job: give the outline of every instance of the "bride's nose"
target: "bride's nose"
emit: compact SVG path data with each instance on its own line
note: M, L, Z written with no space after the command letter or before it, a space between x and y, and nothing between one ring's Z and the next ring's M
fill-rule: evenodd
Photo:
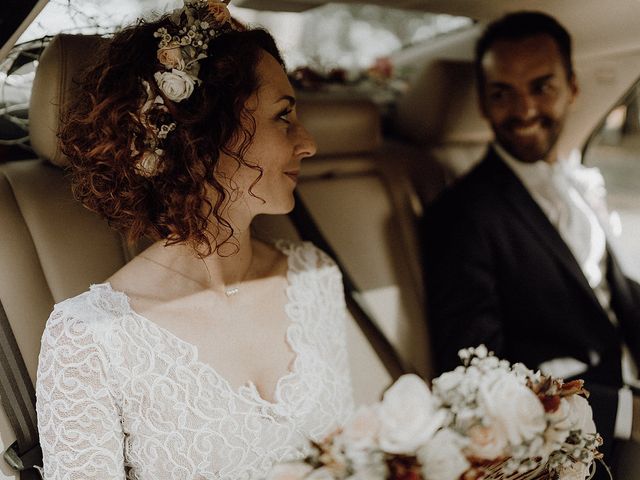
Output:
M313 137L304 126L299 122L296 134L296 142L295 153L296 157L301 159L313 156L317 150L317 145Z

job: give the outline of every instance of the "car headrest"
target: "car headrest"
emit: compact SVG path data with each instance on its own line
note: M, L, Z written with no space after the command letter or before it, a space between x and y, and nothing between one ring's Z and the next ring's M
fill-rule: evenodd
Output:
M419 72L409 90L396 104L396 126L405 135L418 143L440 144L453 143L485 143L492 138L492 133L487 123L482 117L477 106L477 98L475 89L473 64L469 61L439 60L429 63Z
M62 107L72 98L75 82L78 76L87 65L89 60L93 58L98 47L107 40L97 36L59 34L55 36L40 57L33 84L29 110L29 121L30 139L32 147L38 156L58 166L63 166L67 164L67 159L60 150L57 134Z
M57 137L60 117L64 106L74 95L75 82L99 47L106 39L96 36L62 34L54 37L41 56L34 80L29 110L30 136L32 146L37 155L59 166L66 166L69 160L62 154ZM318 156L334 156L367 153L375 150L381 145L381 123L379 110L372 102L365 100L314 98L302 98L299 103L298 110L301 121L314 137L318 146Z
M381 146L381 116L378 108L372 101L356 99L329 99L325 97L314 99L303 95L297 108L300 120L313 136L317 144L317 156L332 156L357 154L373 152Z

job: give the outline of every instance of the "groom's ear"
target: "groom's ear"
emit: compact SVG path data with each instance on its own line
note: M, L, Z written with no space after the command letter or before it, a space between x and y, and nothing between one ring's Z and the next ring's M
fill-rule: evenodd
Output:
M569 77L568 79L569 85L571 92L571 104L575 101L578 96L580 92L580 90L576 75L572 72Z
M478 80L479 84L477 88L477 103L479 111L482 117L487 120L489 119L487 104L486 99L486 86L483 81Z

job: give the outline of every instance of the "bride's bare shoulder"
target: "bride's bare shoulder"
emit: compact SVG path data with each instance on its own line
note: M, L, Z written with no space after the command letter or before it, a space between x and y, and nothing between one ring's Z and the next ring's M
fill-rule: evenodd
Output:
M167 270L160 265L149 260L149 256L142 252L107 279L113 289L114 290L125 293L129 298L135 301L136 299L157 297L163 285L167 285L168 278Z

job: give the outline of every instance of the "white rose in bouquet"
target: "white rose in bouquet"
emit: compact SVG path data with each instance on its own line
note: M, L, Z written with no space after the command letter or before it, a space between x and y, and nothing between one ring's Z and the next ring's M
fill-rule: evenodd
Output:
M339 441L346 455L352 462L356 470L367 467L371 463L372 457L371 452L378 447L378 433L380 428L380 424L377 406L361 406L354 415L344 427L342 432L338 437L337 441Z
M501 431L511 445L518 445L526 443L543 434L546 428L546 423L544 407L536 395L514 375L498 370L495 375L486 376L484 380L480 385L478 393L478 400L482 408L486 413L486 421L485 425L495 429L497 433Z
M544 445L545 455L551 454L549 453L560 448L567 438L572 428L571 405L566 398L561 398L559 406L556 411L547 413L548 427L544 434Z
M458 480L463 473L469 469L470 465L461 449L466 444L466 439L458 434L449 429L442 429L435 434L434 437L418 450L417 457L422 467L422 475L427 480Z
M593 415L591 407L586 399L579 395L572 395L566 399L570 407L569 420L571 426L571 430L579 430L584 434L595 434L597 431L595 424L593 420Z
M379 428L380 424L378 412L378 408L375 406L360 406L354 415L344 427L341 436L349 445L364 449L370 449L377 446Z
M389 453L402 454L414 454L418 447L426 443L442 425L446 417L446 412L439 408L438 402L422 379L416 375L411 374L400 377L385 393L379 409L380 426L379 437L380 448Z

